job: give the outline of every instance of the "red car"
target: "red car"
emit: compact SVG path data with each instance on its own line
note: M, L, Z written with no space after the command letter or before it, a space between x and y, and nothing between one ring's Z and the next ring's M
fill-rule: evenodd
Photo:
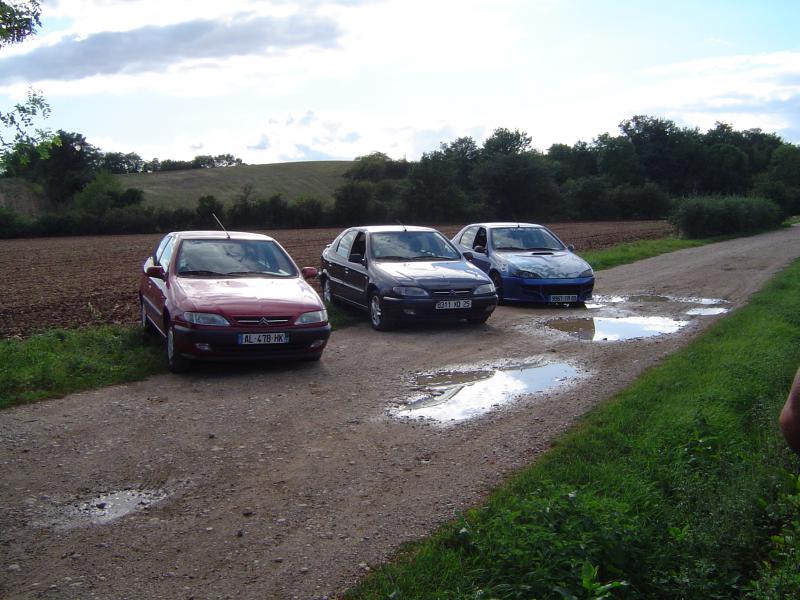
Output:
M192 360L224 360L290 358L319 360L331 332L326 310L319 296L306 280L317 276L317 269L312 267L298 268L285 250L272 237L253 233L206 231L185 231L166 234L144 264L140 283L141 323L143 328L158 331L166 340L166 353L170 370L174 372L185 370Z

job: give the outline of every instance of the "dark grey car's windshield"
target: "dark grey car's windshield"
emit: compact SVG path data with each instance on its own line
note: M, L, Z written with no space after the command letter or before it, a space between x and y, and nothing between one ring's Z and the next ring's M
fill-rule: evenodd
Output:
M433 231L400 231L398 232L384 232L371 234L370 243L372 258L379 260L411 261L416 260L453 260L461 258L457 250L440 233Z
M297 275L297 269L279 245L269 240L203 239L188 239L181 243L177 260L177 275L182 276L211 276L244 277L248 276L263 277L292 277Z
M541 228L527 227L511 227L509 228L497 228L492 230L492 246L494 250L503 251L544 250L563 250L564 246L561 242L546 230Z

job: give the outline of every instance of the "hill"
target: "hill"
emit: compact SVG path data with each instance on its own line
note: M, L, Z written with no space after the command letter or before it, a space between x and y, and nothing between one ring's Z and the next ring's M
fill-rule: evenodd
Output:
M26 217L36 217L50 208L49 203L37 187L33 184L25 180L18 178L0 178L0 207L4 207L12 210L17 213Z
M334 191L344 183L343 174L352 165L352 161L312 161L217 168L118 175L124 186L142 189L145 193L145 204L154 206L195 208L199 197L210 194L228 206L247 184L252 186L255 197L268 197L278 193L291 202L304 195L315 197L325 202L332 202Z

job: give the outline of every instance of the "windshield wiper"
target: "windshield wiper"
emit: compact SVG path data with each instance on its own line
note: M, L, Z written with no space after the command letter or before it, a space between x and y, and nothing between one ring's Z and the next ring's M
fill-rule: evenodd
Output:
M495 250L500 251L519 251L526 250L523 248L517 247L499 246L501 247L496 247Z
M388 255L386 256L375 257L377 261L378 260L404 260L402 261L414 260L411 258L406 256Z
M449 257L445 256L433 255L426 255L422 256L417 256L412 260L427 260L431 261L438 260L453 260L456 258L451 256Z
M225 275L214 271L206 270L182 270L177 272L179 276L187 275L216 276L221 277Z
M525 248L525 251L555 251L559 250L558 248L542 247L532 247L530 248Z
M231 276L274 276L275 273L264 271L240 271L236 272L229 272L225 274Z

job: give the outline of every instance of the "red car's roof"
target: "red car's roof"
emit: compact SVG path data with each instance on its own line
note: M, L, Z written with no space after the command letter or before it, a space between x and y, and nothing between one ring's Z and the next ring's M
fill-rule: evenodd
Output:
M169 234L181 239L255 239L259 240L276 241L272 237L262 234L248 232L230 231L227 232L215 230L210 230L206 231L202 230L193 231L176 231Z

